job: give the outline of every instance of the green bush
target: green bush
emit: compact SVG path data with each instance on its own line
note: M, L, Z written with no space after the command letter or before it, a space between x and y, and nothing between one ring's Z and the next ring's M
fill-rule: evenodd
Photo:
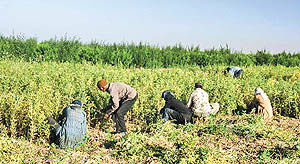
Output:
M13 58L22 59L26 61L47 61L70 62L81 62L86 61L94 63L101 63L113 65L119 65L125 68L134 67L157 68L165 67L181 66L183 67L196 65L200 66L217 65L223 65L232 66L237 65L241 66L258 65L273 65L296 66L300 66L300 53L295 53L293 54L284 52L276 54L271 54L265 51L267 50L259 51L255 53L245 54L241 52L232 52L228 46L217 49L201 50L200 47L184 47L180 45L161 47L148 45L141 43L137 44L131 43L109 44L94 42L84 44L74 37L72 38L64 37L60 39L52 39L38 43L35 38L31 38L27 39L22 36L12 36L8 37L0 36L0 58Z

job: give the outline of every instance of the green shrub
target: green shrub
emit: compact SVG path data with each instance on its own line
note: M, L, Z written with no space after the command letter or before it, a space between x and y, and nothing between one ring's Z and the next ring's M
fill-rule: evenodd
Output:
M38 43L35 38L31 38L27 39L23 36L10 36L8 37L0 36L0 58L13 58L22 59L26 61L47 61L70 62L81 62L86 61L94 63L103 63L113 65L119 65L126 68L133 67L155 68L179 66L183 67L196 65L200 66L217 65L223 65L232 66L237 65L241 66L258 65L273 65L296 66L300 66L300 53L295 53L293 54L284 52L276 54L270 54L265 50L254 53L247 54L240 52L233 52L228 46L215 49L201 50L200 47L183 47L182 45L168 46L164 47L152 46L141 43L137 44L131 43L112 43L114 44L93 42L84 44L74 37L70 37L65 36L60 39L55 38Z

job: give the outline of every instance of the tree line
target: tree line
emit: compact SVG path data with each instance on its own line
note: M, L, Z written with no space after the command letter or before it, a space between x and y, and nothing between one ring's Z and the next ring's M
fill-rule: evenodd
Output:
M199 46L195 46L185 47L179 44L178 45L161 47L147 44L141 42L137 44L135 43L108 43L92 41L88 43L82 43L79 39L66 37L51 39L39 42L34 38L26 38L20 35L16 36L4 36L0 35L0 55L1 59L20 59L31 62L51 61L64 62L78 62L87 61L95 64L98 63L121 66L126 68L131 67L156 68L162 68L178 66L196 66L219 65L235 65L239 66L262 65L281 65L289 67L298 66L300 65L300 53L290 53L284 51L280 53L272 54L265 50L259 50L255 53L245 53L231 50L227 45L224 47L201 50Z

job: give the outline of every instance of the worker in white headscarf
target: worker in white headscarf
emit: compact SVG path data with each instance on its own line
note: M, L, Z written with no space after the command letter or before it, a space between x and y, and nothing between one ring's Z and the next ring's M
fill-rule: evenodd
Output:
M255 90L254 97L254 103L255 103L259 114L262 115L263 119L267 121L271 120L273 116L273 113L271 104L269 99L265 92L260 88L256 88Z

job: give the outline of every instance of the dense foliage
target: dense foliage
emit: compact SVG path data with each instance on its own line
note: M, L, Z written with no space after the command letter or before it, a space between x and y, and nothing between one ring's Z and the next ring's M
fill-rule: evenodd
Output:
M88 61L94 63L102 63L114 65L120 65L127 68L133 67L156 68L178 66L193 66L191 65L205 66L214 64L223 65L238 65L242 66L257 65L273 65L296 66L300 66L300 53L291 54L291 53L284 52L276 54L271 54L264 50L258 51L255 53L245 54L241 52L233 52L228 46L217 49L201 50L199 46L184 47L180 45L163 47L151 46L147 44L139 43L140 44L128 43L113 44L105 43L93 42L86 44L81 43L78 39L65 37L60 39L53 39L38 43L36 39L32 38L27 39L22 36L9 36L11 37L0 36L0 58L20 58L26 61L42 61L77 62Z
M63 108L71 103L73 99L78 99L82 101L88 117L89 125L93 126L102 119L101 109L108 104L109 95L101 92L96 86L97 81L104 78L110 82L117 81L123 82L128 84L135 88L139 94L139 98L133 108L132 112L128 115L128 120L144 128L147 124L156 122L159 118L158 114L164 102L161 98L161 93L165 90L170 90L182 101L186 102L193 88L195 82L199 82L203 84L204 88L209 94L211 102L219 102L221 113L228 114L247 112L247 104L252 101L255 87L260 87L266 92L270 99L276 115L288 116L292 117L299 118L300 82L300 77L299 68L295 67L273 66L266 67L262 66L253 66L244 68L245 72L243 79L239 80L223 75L224 66L210 66L202 68L192 67L188 68L156 69L129 69L119 68L107 65L90 65L87 63L59 63L51 62L31 63L20 61L19 62L6 60L0 62L0 81L1 85L0 90L1 94L0 103L1 129L11 136L27 136L33 138L37 136L46 136L48 128L45 123L45 117L50 116L57 117Z
M245 73L243 79L234 79L223 74L224 66L216 66L154 69L134 68L129 69L112 65L69 62L60 63L54 62L30 62L2 59L0 63L0 163L69 163L163 163L275 163L298 163L300 155L299 123L300 78L299 67L271 66L252 66L244 67ZM196 123L185 126L177 126L171 123L163 124L159 121L159 111L165 103L161 98L161 93L167 89L172 91L176 97L185 102L192 91L195 82L201 82L204 88L209 94L210 102L218 102L221 106L219 114L207 122L196 121ZM71 103L73 99L80 99L87 114L88 120L88 139L85 144L73 150L61 150L53 145L49 145L49 126L44 119L48 116L58 117L64 107ZM103 121L104 114L100 110L108 104L109 95L98 90L95 83L101 79L124 82L134 87L139 92L139 97L132 110L126 117L129 134L119 140L109 132L114 131L112 120ZM247 105L253 98L253 92L256 87L260 87L265 90L271 101L276 118L270 122L265 124L261 121L261 117L249 113ZM285 118L280 116L287 116L296 118Z

